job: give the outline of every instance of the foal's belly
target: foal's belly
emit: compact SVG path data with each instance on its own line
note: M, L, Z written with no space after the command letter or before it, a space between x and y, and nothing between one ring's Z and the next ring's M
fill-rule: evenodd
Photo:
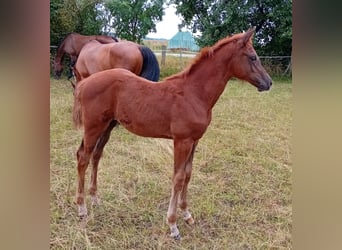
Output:
M118 120L122 126L126 128L130 132L140 136L146 137L161 138L166 138L171 139L172 137L170 130L170 126L159 121L158 123L158 121L151 123L145 123L141 122L133 121L129 119L121 118L123 119L118 119Z

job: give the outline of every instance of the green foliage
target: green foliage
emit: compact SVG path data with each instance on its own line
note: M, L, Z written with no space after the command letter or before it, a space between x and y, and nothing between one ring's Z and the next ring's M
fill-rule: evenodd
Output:
M256 42L255 47L260 55L290 55L292 50L292 0L256 0L252 1L240 0L193 0L189 1L171 0L171 3L176 4L177 11L183 18L182 26L187 26L194 32L199 31L203 34L197 38L197 42L201 47L205 46L212 45L218 40L228 35L235 34L254 26L256 27L256 34L255 38Z
M139 0L105 0L105 5L110 12L114 20L112 27L115 31L117 36L121 38L140 43L143 38L151 31L156 31L155 27L155 23L162 20L163 12L163 0L153 0L149 1Z
M75 22L72 14L73 12L71 7L68 11L68 9L70 1L56 0L51 0L50 3L50 43L53 45L57 45L63 38L66 34L76 29L74 24Z
M151 31L156 31L155 26L156 22L161 21L163 14L163 6L164 0L153 0L149 1L137 0L87 0L50 0L50 41L52 45L58 45L67 33L76 32L85 35L91 35L114 31L116 36L120 38L132 41L141 42L144 37Z
M100 0L63 0L50 0L50 43L53 45L58 45L65 36L67 34L71 32L75 32L87 35L100 34L103 26L105 25L105 21L101 15L102 13L100 7L99 9Z
M78 17L79 17L76 30L80 33L86 35L100 34L102 29L104 20L103 21L100 17L101 11L98 7L98 3L99 5L101 1L95 0L92 1L81 1L81 3L79 6L79 12Z

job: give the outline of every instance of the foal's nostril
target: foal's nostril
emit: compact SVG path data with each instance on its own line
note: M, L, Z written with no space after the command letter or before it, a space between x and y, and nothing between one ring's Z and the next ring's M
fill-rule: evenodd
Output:
M271 80L269 85L272 86L272 82Z

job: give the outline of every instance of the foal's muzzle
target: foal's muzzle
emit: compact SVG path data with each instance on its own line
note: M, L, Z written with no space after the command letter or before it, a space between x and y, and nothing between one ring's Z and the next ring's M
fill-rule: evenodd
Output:
M259 84L258 89L259 92L264 91L265 91L269 90L272 85L272 81L268 82L270 83L263 84Z
M272 85L272 80L268 75L263 78L265 79L261 79L258 81L257 88L259 92L264 91L266 91L270 89Z

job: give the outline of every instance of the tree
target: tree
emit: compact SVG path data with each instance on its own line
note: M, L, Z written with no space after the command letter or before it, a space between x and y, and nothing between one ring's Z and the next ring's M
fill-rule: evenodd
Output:
M71 1L55 0L51 0L50 3L50 43L53 45L58 45L65 35L70 32L76 30L75 22L75 18L73 14L75 10L75 6L73 5Z
M103 1L99 0L50 0L50 43L53 45L58 45L65 36L67 34L71 32L76 32L85 35L91 35L98 34L102 33L102 28L105 22L101 17L101 10L98 5Z
M102 1L100 0L85 0L81 1L76 1L78 2L77 9L77 15L78 17L76 30L80 33L86 35L102 34L102 29L104 25L105 19L104 21L101 17L101 11L100 6Z
M210 46L220 39L229 35L241 32L253 26L256 26L255 47L260 55L290 55L292 50L292 0L256 0L252 1L244 0L192 0L188 1L176 0L172 0L170 2L176 4L177 14L180 14L183 18L182 26L188 26L194 33L200 30L201 34L196 40L201 47Z
M106 0L105 3L106 8L109 10L113 18L113 22L112 27L115 31L115 35L120 38L140 43L143 38L151 31L156 31L155 26L156 22L161 21L164 13L163 10L163 6L164 0L151 0L147 1L143 0Z

